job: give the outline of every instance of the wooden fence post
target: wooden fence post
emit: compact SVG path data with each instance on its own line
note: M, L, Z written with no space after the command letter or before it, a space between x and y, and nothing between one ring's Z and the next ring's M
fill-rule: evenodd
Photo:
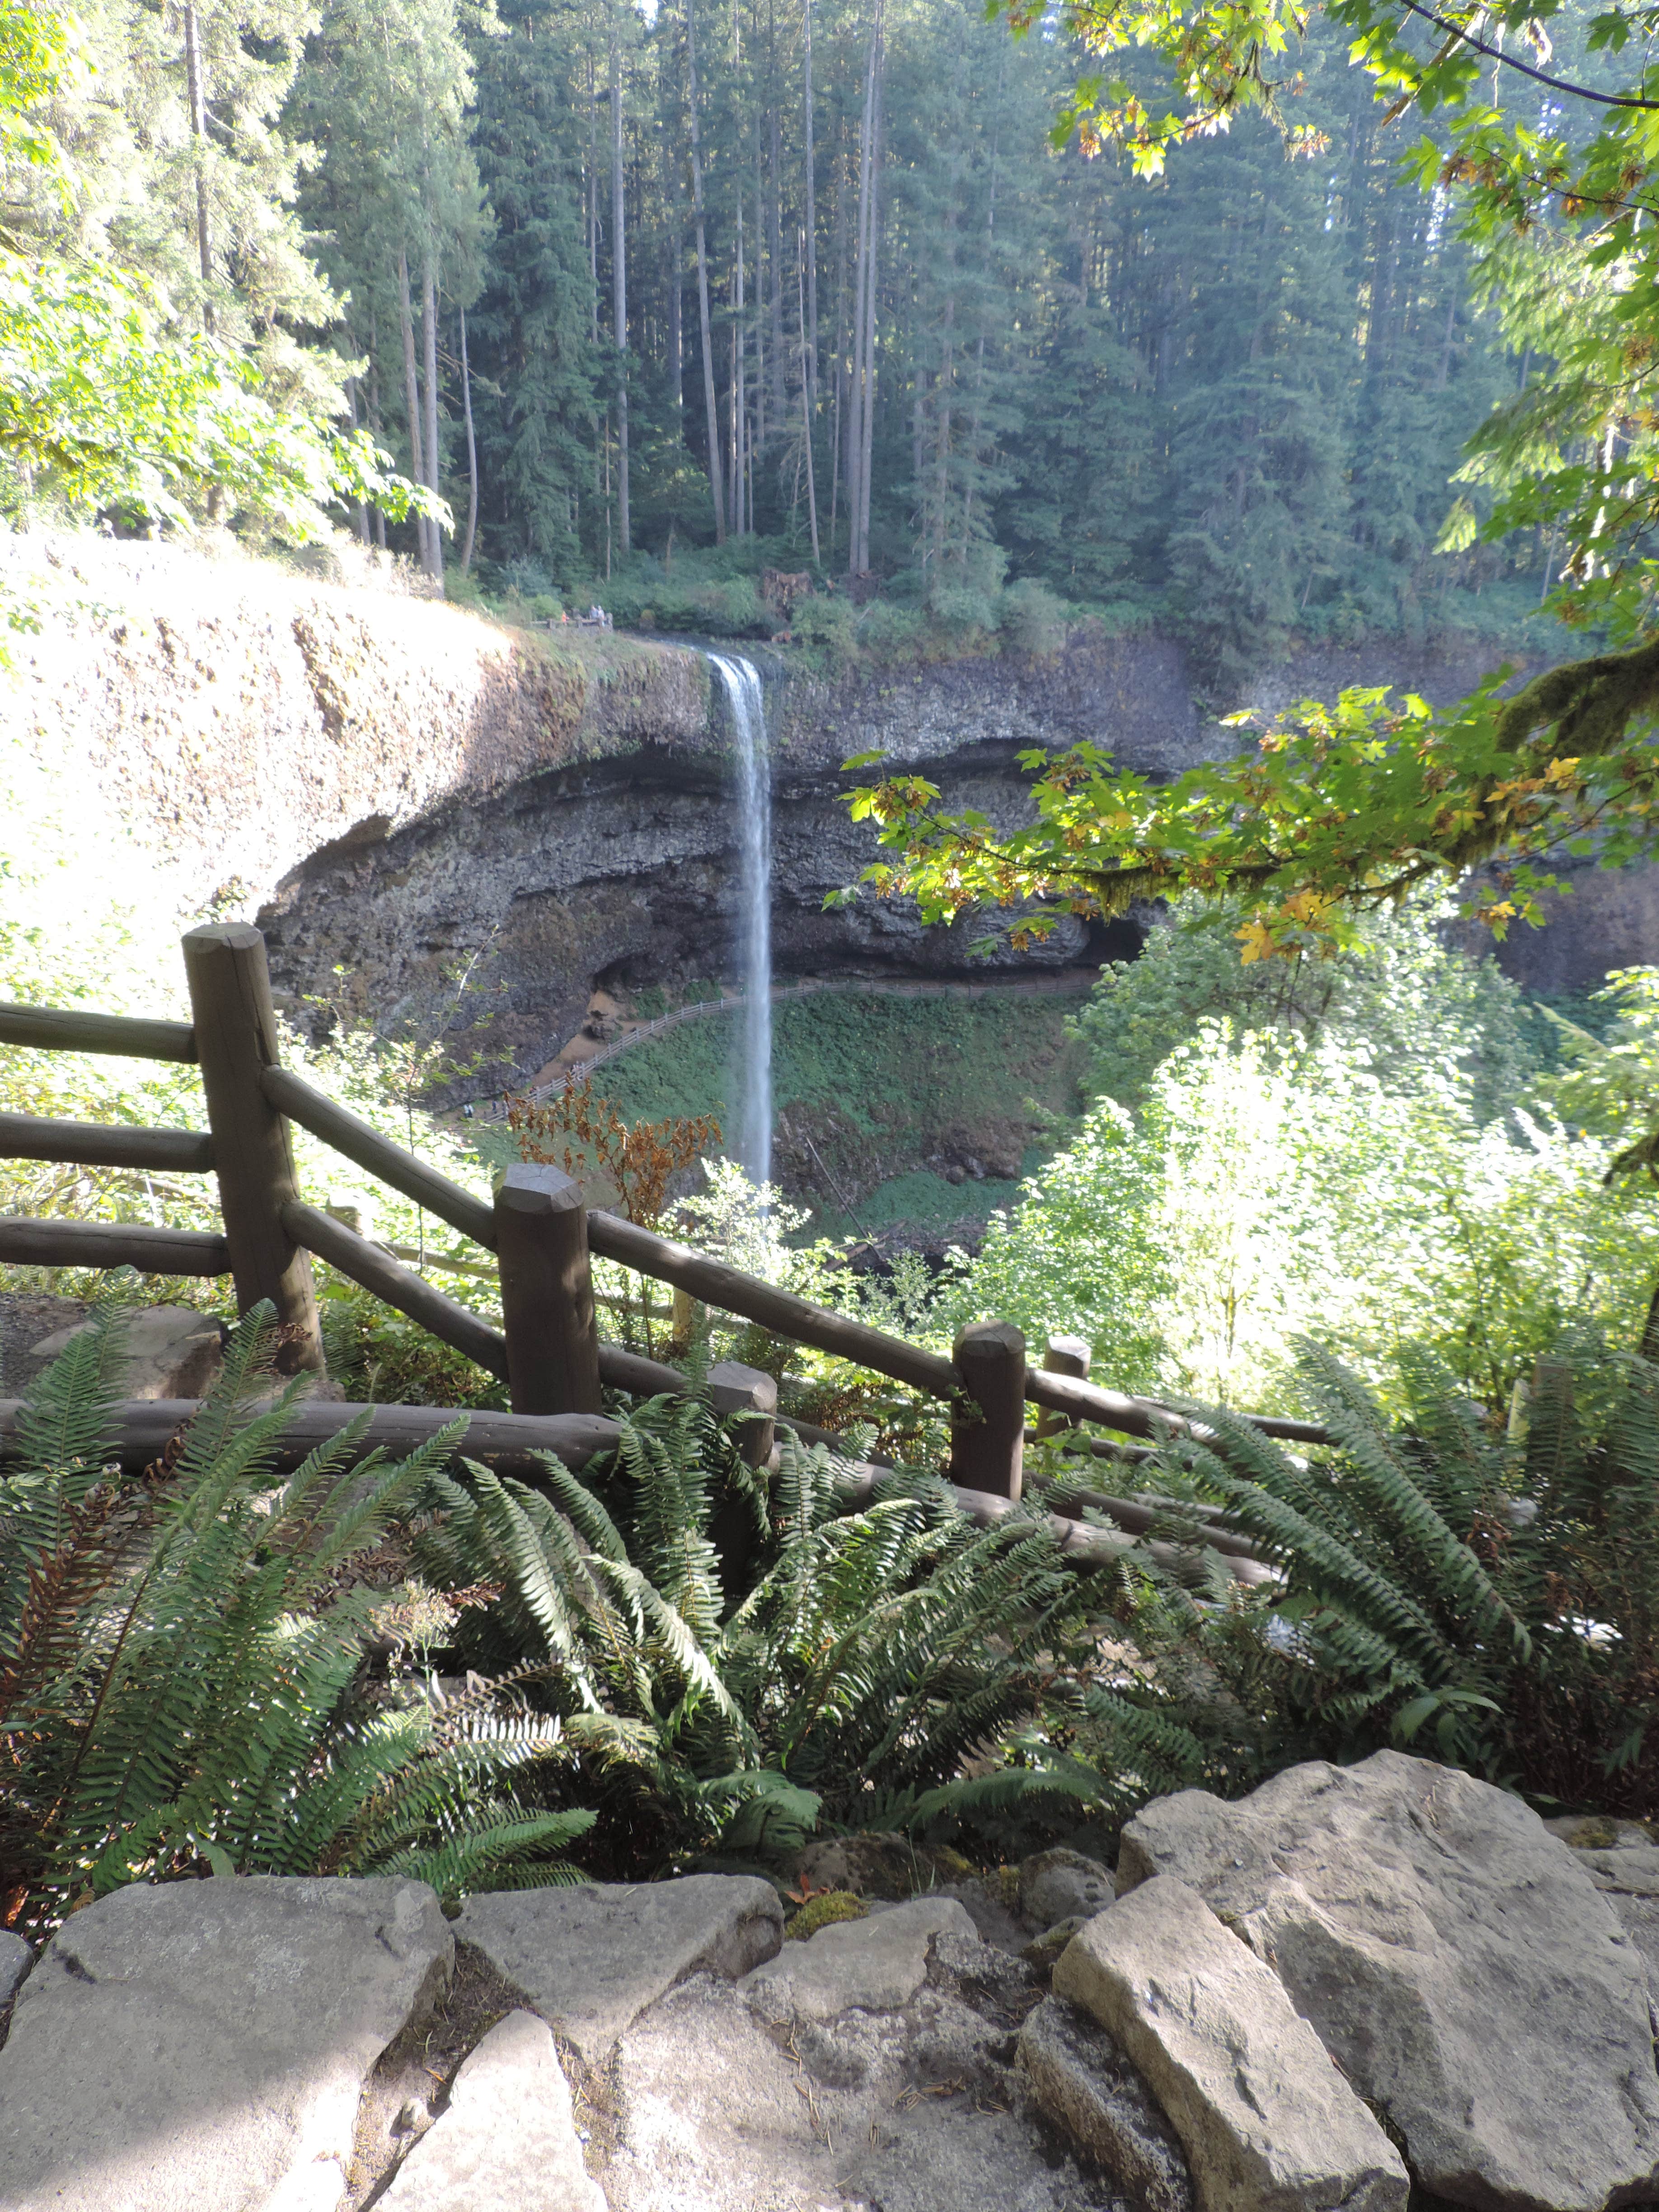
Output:
M970 1324L960 1332L952 1348L958 1395L951 1408L950 1480L960 1487L1018 1499L1022 1494L1026 1339L1015 1324L993 1322Z
M744 1421L737 1432L739 1454L750 1468L765 1469L774 1453L778 1386L774 1376L736 1361L717 1363L708 1370L708 1383L713 1408L723 1419L742 1412L766 1417ZM757 1532L753 1511L746 1500L730 1492L717 1505L709 1522L709 1534L719 1558L722 1588L729 1600L737 1595L744 1581L757 1547Z
M1091 1361L1091 1347L1087 1340L1067 1334L1051 1334L1047 1338L1042 1365L1044 1371L1068 1376L1087 1381ZM1040 1412L1032 1434L1038 1440L1081 1425L1078 1417L1045 1409Z
M276 1361L281 1372L322 1371L325 1364L310 1264L282 1222L282 1207L299 1197L287 1121L263 1096L259 1071L280 1059L263 934L249 924L200 926L184 935L183 950L226 1237L239 1309L244 1312L262 1299L270 1300L283 1333Z
M778 1384L772 1375L735 1361L716 1363L709 1369L708 1381L713 1408L723 1419L738 1413L752 1413L767 1418L744 1421L738 1433L740 1454L748 1465L759 1469L769 1460L775 1443Z
M572 1178L551 1165L521 1164L508 1168L495 1194L495 1217L512 1411L519 1414L598 1413L603 1410L599 1367L599 1341L590 1266L586 1212L580 1187Z

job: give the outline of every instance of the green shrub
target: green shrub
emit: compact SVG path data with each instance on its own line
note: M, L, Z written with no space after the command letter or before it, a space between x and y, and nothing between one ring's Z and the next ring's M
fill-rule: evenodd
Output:
M969 584L949 584L935 587L928 596L928 611L936 623L951 638L958 641L994 634L998 625L998 604L990 592Z
M899 664L917 655L927 631L927 617L920 610L878 599L868 605L858 618L856 638L860 649L879 663Z
M1004 590L997 611L998 626L1004 639L1014 650L1032 658L1047 659L1057 653L1066 641L1066 611L1064 603L1039 580L1025 577Z
M793 643L810 656L822 662L831 673L840 673L854 651L858 636L858 615L849 601L841 595L817 595L798 602L789 621Z
M314 1268L327 1372L350 1401L504 1411L509 1404L507 1387L496 1377L399 1312L325 1267ZM461 1287L461 1278L445 1278L452 1296ZM492 1298L485 1306L499 1325L499 1304Z
M356 1455L363 1419L316 1449L285 1480L273 1471L297 1385L262 1403L275 1335L269 1306L256 1310L234 1334L219 1384L179 1439L142 1479L124 1479L109 1462L125 1324L107 1305L40 1380L17 1419L18 1454L0 1479L0 1728L7 1767L0 1808L0 1886L12 1924L44 1933L76 1904L130 1883L210 1874L398 1874L431 1882L444 1894L569 1878L553 1854L592 1825L588 1814L528 1810L501 1786L558 1751L557 1732L508 1686L483 1682L440 1705L412 1680L376 1690L365 1680L366 1639L386 1593L352 1578L460 1440L459 1422L404 1462Z

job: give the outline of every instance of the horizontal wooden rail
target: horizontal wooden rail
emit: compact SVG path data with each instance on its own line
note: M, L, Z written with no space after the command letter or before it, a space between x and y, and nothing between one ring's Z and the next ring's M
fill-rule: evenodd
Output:
M130 1266L144 1273L218 1277L230 1273L229 1248L223 1235L132 1224L0 1216L0 1264L100 1269Z
M163 1127L98 1124L0 1112L0 1158L161 1172L209 1173L214 1166L212 1139L207 1133Z
M934 1396L950 1401L957 1387L951 1360L809 1302L614 1214L596 1211L587 1215L590 1249L600 1256L671 1285L708 1304ZM264 1067L260 1084L269 1102L319 1138L489 1250L496 1245L491 1208L283 1068ZM1174 1411L1066 1376L1027 1367L1024 1395L1031 1402L1134 1436L1152 1437L1165 1428L1182 1434L1192 1425ZM1322 1428L1270 1416L1244 1415L1267 1435L1316 1444L1329 1441Z
M1076 1516L1087 1509L1103 1513L1130 1534L1145 1535L1160 1523L1166 1525L1173 1518L1188 1518L1199 1525L1201 1544L1231 1558L1260 1559L1260 1549L1251 1540L1231 1528L1218 1525L1212 1517L1212 1510L1180 1501L1131 1499L1079 1488L1062 1480L1042 1480L1035 1485L1044 1504L1055 1514Z
M617 1423L603 1416L573 1415L536 1417L477 1411L466 1413L466 1432L456 1450L502 1472L534 1482L543 1472L532 1454L547 1450L574 1468L614 1447L618 1432ZM369 1427L360 1448L362 1455L380 1447L399 1457L413 1451L459 1418L453 1409L310 1401L293 1407L278 1455L278 1467L289 1470L366 1410L372 1413ZM200 1408L198 1400L123 1401L116 1408L115 1444L122 1466L138 1473L161 1455L170 1439ZM0 1399L0 1458L15 1450L19 1401Z
M686 1378L678 1369L602 1340L599 1348L599 1378L605 1386L642 1396L684 1395L689 1387Z
M1027 1368L1025 1399L1043 1407L1091 1420L1125 1434L1152 1438L1162 1432L1209 1437L1212 1432L1153 1400L1125 1395L1070 1376ZM1272 1437L1316 1445L1329 1443L1328 1431L1316 1425L1274 1416L1241 1412L1237 1417Z
M193 1027L188 1024L0 1001L0 1043L44 1049L97 1053L193 1064L198 1056Z
M805 1343L884 1374L936 1397L950 1398L956 1382L951 1361L805 1300L612 1214L595 1212L588 1216L590 1247L595 1253L644 1273L667 1281L703 1302L740 1315L788 1339Z
M506 1337L470 1309L452 1299L334 1217L301 1202L291 1202L282 1210L284 1224L298 1243L498 1377L507 1379ZM599 1347L599 1378L606 1386L643 1396L684 1393L687 1380L678 1370L615 1346L602 1343Z
M495 1250L495 1235L491 1207L383 1136L362 1118L331 1100L287 1069L270 1064L260 1069L260 1088L271 1105L361 1167L488 1249Z
M1146 1554L1188 1586L1200 1586L1205 1578L1205 1565L1189 1549L1158 1540L1147 1540L1126 1532L1121 1536L1064 1515L1033 1509L1031 1504L946 1484L957 1506L980 1527L994 1527L1017 1516L1046 1525L1058 1541L1065 1563L1085 1570L1114 1564L1132 1552ZM865 1462L850 1468L837 1482L838 1502L848 1510L856 1510L871 1502L890 1468ZM1226 1570L1239 1582L1253 1585L1274 1578L1274 1570L1251 1557L1225 1555Z
M280 1209L283 1223L294 1241L499 1378L507 1379L507 1339L469 1307L452 1299L374 1244L321 1210L301 1201L289 1201Z

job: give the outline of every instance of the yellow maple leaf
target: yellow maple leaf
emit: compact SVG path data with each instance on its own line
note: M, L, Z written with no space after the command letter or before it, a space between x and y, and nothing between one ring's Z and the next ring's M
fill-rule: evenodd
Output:
M1250 964L1262 958L1273 957L1279 949L1270 929L1261 919L1252 919L1236 933L1242 944L1242 964Z

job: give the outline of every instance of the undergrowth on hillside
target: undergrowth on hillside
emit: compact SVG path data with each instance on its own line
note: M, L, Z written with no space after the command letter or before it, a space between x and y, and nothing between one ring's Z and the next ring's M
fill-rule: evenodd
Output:
M775 1161L791 1189L812 1208L815 1229L848 1235L895 1220L984 1218L994 1204L1010 1200L1019 1175L1036 1159L1050 1128L1079 1112L1081 1049L1067 1040L1063 1023L1078 1001L1060 993L916 997L833 992L780 1004L774 1009ZM732 1127L738 1041L732 1017L720 1014L686 1023L623 1054L603 1070L603 1088L630 1119L710 1114ZM968 1160L983 1171L963 1175Z

